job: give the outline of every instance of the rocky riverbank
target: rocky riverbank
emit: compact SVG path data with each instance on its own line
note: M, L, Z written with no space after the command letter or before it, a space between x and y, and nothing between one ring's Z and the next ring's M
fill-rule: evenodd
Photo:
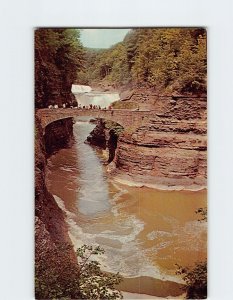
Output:
M148 114L148 118L143 120L143 124L135 128L126 128L118 135L114 154L114 158L107 162L111 162L107 169L112 175L114 179L123 183L139 186L143 185L154 188L168 189L181 190L179 189L196 190L206 188L207 180L207 100L205 95L159 95L150 90L137 89L129 92L121 94L126 98L122 98L121 103L131 102L137 105L139 110L153 110L153 114ZM109 138L109 131L104 122L100 120L96 128L89 139L90 143L108 150L111 155L111 142Z
M46 158L61 146L65 146L65 140L69 143L72 136L72 120L63 120L47 129L44 136L39 120L36 117L35 124L35 261L36 291L39 286L40 293L43 289L42 286L48 284L50 287L46 290L51 291L53 287L53 279L62 271L62 264L65 268L72 265L75 270L76 258L69 236L67 224L65 221L63 212L58 206L53 196L48 191L45 180L46 168ZM37 300L44 296L36 293ZM56 143L54 139L55 135L57 138ZM68 256L70 260L66 260ZM59 280L55 284L59 284Z
M48 146L45 141L49 138L49 130L46 134L46 139L43 133L40 124L40 120L36 120L36 124L35 151L35 209L36 223L43 223L45 226L39 226L48 232L51 239L54 243L61 241L68 241L66 234L67 229L64 221L62 211L58 207L52 195L48 191L46 185L45 179L46 167L46 158L53 150L49 150ZM36 230L36 231L36 236L42 234Z

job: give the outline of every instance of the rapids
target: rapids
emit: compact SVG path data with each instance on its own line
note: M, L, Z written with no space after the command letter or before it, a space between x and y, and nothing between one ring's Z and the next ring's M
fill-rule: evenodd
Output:
M72 85L72 90L71 90L75 97L78 103L78 105L85 106L89 106L90 104L99 106L102 108L107 108L115 101L119 100L120 98L119 94L115 92L116 93L110 92L105 92L93 91L91 87L90 86L76 85Z
M206 257L206 224L197 221L198 217L195 213L196 208L205 206L206 200L206 191L191 192L185 191L159 191L154 189L131 187L112 182L106 175L105 168L101 162L102 152L83 142L95 125L79 121L74 124L74 135L75 141L70 149L62 149L48 159L47 182L49 190L54 196L58 204L66 214L66 220L69 226L69 234L76 249L83 244L97 244L105 248L105 254L101 260L102 268L107 271L120 273L131 280L138 278L151 278L180 284L181 280L175 273L176 269L175 263L185 266L192 264ZM148 287L141 293L158 296L154 290L154 282L143 286ZM121 289L130 292L138 292L126 282ZM164 295L169 296L171 288L168 288Z

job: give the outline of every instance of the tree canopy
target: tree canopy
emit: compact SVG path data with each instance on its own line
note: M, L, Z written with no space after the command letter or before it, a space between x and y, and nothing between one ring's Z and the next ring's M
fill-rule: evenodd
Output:
M172 92L173 91L188 93L206 93L207 60L206 47L206 33L205 29L199 28L142 28L132 29L126 36L123 41L115 45L108 49L92 49L84 48L80 41L80 31L77 29L63 29L59 28L55 29L42 28L35 31L35 104L37 108L46 107L50 104L54 104L71 103L74 99L70 91L72 83L83 84L90 84L101 83L118 87L130 85L135 86L143 86L155 88Z
M35 31L35 106L39 108L46 107L50 104L56 104L60 105L67 102L69 103L72 101L71 86L77 78L77 72L84 68L84 49L79 39L80 37L80 32L76 29L54 29L40 28Z
M190 92L195 93L202 92L206 92L206 78L207 68L206 45L206 30L199 28L141 28L137 29L133 29L128 33L123 41L106 50L100 51L96 53L91 65L88 66L87 73L90 81L99 81L120 86L130 83L137 86L145 85L151 87L160 87L171 91Z
M107 299L123 299L121 292L116 288L123 278L118 274L120 273L114 274L105 272L100 269L100 263L92 257L104 254L104 250L98 246L94 247L93 246L83 245L76 251L78 259L77 263L71 259L70 251L71 246L67 244L62 244L58 247L49 248L42 252L36 248L35 263L35 291L36 299Z

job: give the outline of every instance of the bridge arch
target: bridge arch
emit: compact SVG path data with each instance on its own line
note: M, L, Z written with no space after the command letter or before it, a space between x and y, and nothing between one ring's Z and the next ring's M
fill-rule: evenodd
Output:
M151 113L147 111L143 111L121 110L104 110L74 109L69 108L65 109L39 109L36 113L41 122L42 127L44 130L46 126L51 123L58 120L64 119L84 116L92 118L97 118L112 121L121 125L124 129L131 128L136 128L146 121Z
M130 124L125 117L124 112L121 116L117 110L116 115L114 110L100 112L91 110L84 110L78 111L75 109L45 109L37 111L36 115L40 119L43 130L45 141L48 146L47 153L53 152L54 145L58 142L62 147L68 144L70 132L74 131L73 130L73 119L78 121L86 118L91 119L96 118L94 119L100 120L97 125L99 125L99 129L102 130L105 136L105 145L104 149L108 149L108 163L112 162L115 156L115 152L117 148L118 140L120 133L125 130L125 126L127 126ZM57 126L63 129L63 135L59 134L60 130L57 131ZM108 123L107 125L105 124L109 121L117 124L116 126ZM94 137L98 142L98 134ZM93 139L92 141L90 137L90 142L92 145ZM105 129L109 129L107 132L107 136ZM67 120L67 123L62 121ZM100 127L102 123L103 127Z

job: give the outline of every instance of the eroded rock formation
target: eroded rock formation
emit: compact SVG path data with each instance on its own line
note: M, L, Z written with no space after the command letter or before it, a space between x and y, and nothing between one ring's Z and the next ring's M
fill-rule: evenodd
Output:
M115 160L116 166L115 172L119 178L148 185L166 186L171 187L197 189L206 186L207 176L207 124L206 120L207 106L206 96L184 96L180 95L160 96L152 92L138 91L130 94L130 101L135 101L141 109L153 109L155 113L153 117L148 112L148 118L143 125L134 130L130 130L126 129L120 136L118 143Z
M54 277L59 275L63 267L67 269L67 257L70 257L70 264L75 270L76 262L76 257L68 235L68 229L65 221L63 212L58 206L53 196L48 192L45 181L46 163L46 157L61 146L65 145L64 141L68 142L71 136L71 132L67 129L72 128L72 120L67 119L62 121L62 124L58 123L51 126L46 131L46 135L43 137L43 131L39 121L36 117L35 127L36 131L35 144L35 251L35 258L36 292L36 296L38 300L45 295L37 295L37 289L38 285L42 285L48 284L51 288L45 289L51 291L53 288ZM43 292L43 288L40 286L39 290ZM55 142L54 138L56 134L57 139ZM58 284L61 284L60 279L58 279ZM52 140L54 144L50 148Z
M92 131L87 138L86 142L87 142L92 145L102 148L102 149L106 149L106 143L107 145L106 136L105 124L104 121L102 119L98 119L96 122L96 126Z
M73 119L71 118L68 118L59 120L53 122L46 126L45 131L44 138L45 150L47 155L51 155L54 152L62 148L69 146L69 145L72 141L73 133Z
M117 147L118 139L118 130L124 129L120 126L120 125L113 122L106 121L102 119L97 119L96 124L96 126L87 138L86 142L87 142L92 145L99 147L103 149L107 149L108 153L107 163L111 163L114 160Z

